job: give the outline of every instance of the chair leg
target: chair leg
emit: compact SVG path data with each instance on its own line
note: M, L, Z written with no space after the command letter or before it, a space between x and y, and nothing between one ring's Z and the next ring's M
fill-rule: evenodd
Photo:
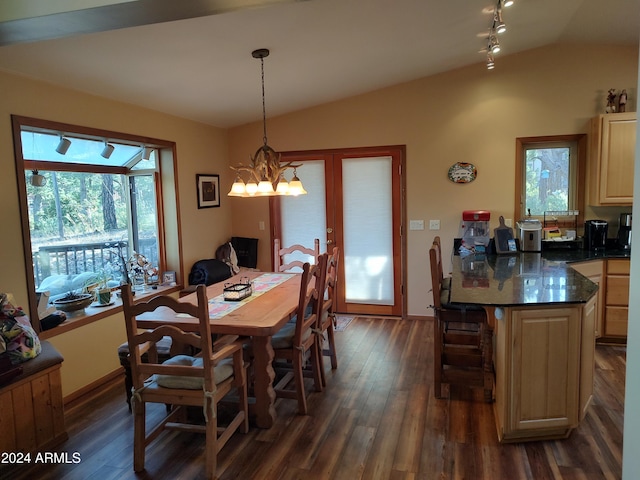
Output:
M205 432L206 436L205 443L205 471L207 480L212 480L216 478L215 476L217 465L217 455L218 451L217 436L217 411L215 400L211 398L206 398L206 409L208 413L208 420L206 421Z
M307 406L304 383L303 372L303 363L304 361L302 353L299 350L293 359L293 373L295 384L298 403L299 409L299 414L303 415L307 415Z
M319 392L323 391L324 384L322 372L323 370L322 364L323 365L320 339L316 336L316 341L313 346L310 353L310 357L312 371L314 382L315 391Z
M442 368L442 325L437 312L434 318L434 369L434 393L436 398L442 398L441 390Z
M320 373L321 383L324 388L326 385L326 374L324 364L324 354L323 345L324 339L323 335L319 335L317 343L315 345L318 351L318 360Z
M239 404L239 408L244 412L244 418L242 426L240 428L243 433L248 433L249 429L249 422L248 399L248 382L247 378L248 378L247 372L249 367L248 366L242 369L242 375L241 383L238 387Z
M334 330L332 322L327 329L328 342L329 346L329 355L331 359L331 363L332 369L336 370L338 366L337 359L337 355L335 341L335 337Z
M146 427L146 407L145 402L133 400L135 403L133 407L134 417L134 472L140 472L144 470L145 459Z
M483 364L484 386L484 400L489 403L493 401L494 376L493 367L493 329L486 324L483 324Z

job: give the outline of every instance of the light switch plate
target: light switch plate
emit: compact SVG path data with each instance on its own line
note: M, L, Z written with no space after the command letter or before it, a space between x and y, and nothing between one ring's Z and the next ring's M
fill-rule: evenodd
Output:
M410 220L409 227L410 230L424 230L424 221L422 220Z

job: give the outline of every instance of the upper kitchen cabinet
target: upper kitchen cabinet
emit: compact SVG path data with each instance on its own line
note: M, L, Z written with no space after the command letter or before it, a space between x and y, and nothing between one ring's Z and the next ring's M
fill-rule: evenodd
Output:
M635 157L636 129L636 112L602 114L591 120L590 163L590 205L618 205L622 206L633 205L633 177Z

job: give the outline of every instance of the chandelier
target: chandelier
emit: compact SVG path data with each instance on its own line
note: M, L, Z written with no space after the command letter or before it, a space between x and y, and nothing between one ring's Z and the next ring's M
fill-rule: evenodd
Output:
M245 197L291 195L295 196L307 193L297 175L296 170L301 164L295 164L291 162L281 163L281 155L268 145L267 139L264 76L264 58L270 54L269 49L259 49L252 52L252 57L261 59L262 87L263 134L263 144L256 151L253 157L250 156L250 165L239 164L230 168L236 172L236 177L228 196ZM287 181L284 174L287 169L293 169L293 175L291 181ZM243 178L243 173L248 177L246 184Z

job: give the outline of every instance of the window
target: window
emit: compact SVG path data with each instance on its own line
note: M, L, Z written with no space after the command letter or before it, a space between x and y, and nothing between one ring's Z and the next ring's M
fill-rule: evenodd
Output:
M49 291L52 299L83 288L100 278L109 280L114 287L127 278L126 263L134 252L143 256L153 268L145 271L147 282L153 274L166 270L163 246L161 190L161 152L174 144L156 140L21 117L13 117L17 172L23 172L19 184L24 184L24 197L21 201L23 230L29 234L25 241L25 251L30 258L26 261L30 295L40 291ZM66 142L66 149L55 150ZM30 300L30 307L36 304Z
M523 218L530 215L541 219L545 217L545 212L578 211L581 219L584 194L584 189L586 158L586 135L517 138L517 156L516 172L517 176L515 218Z

